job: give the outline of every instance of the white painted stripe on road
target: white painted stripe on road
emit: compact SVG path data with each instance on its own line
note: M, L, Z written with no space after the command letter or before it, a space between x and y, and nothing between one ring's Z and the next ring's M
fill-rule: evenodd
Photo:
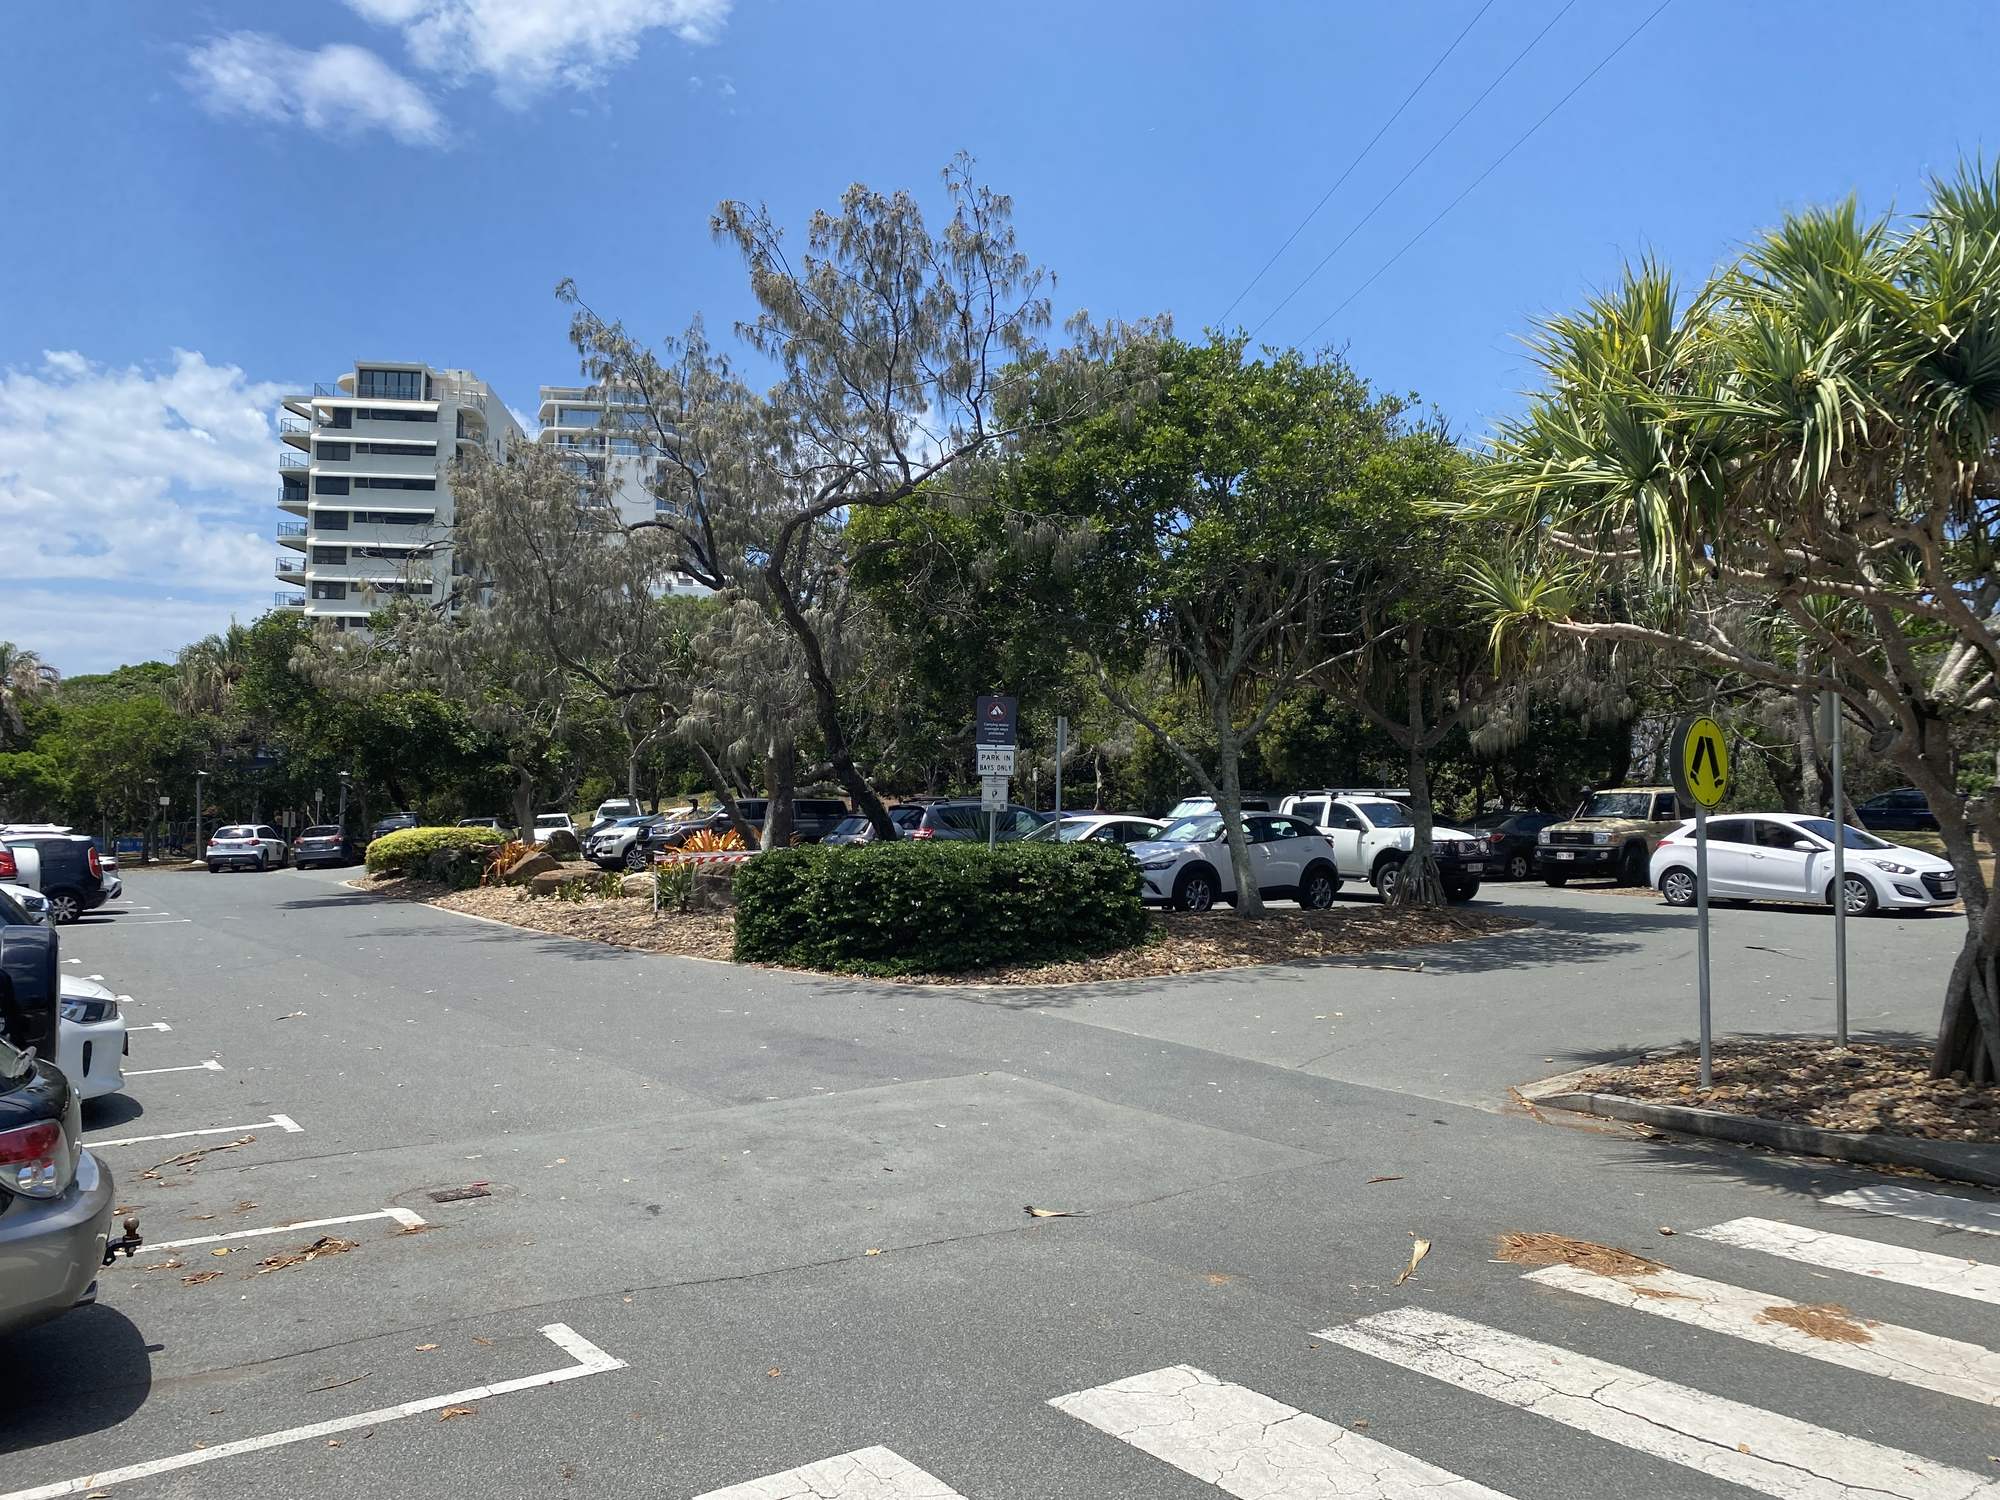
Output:
M958 1492L889 1449L877 1445L704 1494L695 1500L965 1500Z
M395 1221L405 1228L422 1227L426 1221L408 1209L392 1208L336 1217L289 1222L256 1228L142 1245L134 1254L166 1252L225 1242L326 1228L383 1219Z
M1451 1500L1508 1500L1504 1495L1305 1412L1190 1366L1173 1366L1052 1400L1049 1404L1241 1500L1258 1500L1281 1495L1287 1500L1386 1500L1419 1494Z
M1825 1268L1993 1304L2000 1304L2000 1266L1847 1236L1820 1232L1785 1223L1751 1217L1690 1232L1700 1238L1778 1256Z
M556 1370L462 1390L317 1423L220 1444L58 1482L0 1494L0 1500L50 1500L150 1478L165 1473L419 1415L454 1405L463 1405L623 1368L627 1362L610 1356L563 1324L550 1324L539 1330L578 1362Z
M1861 1495L1909 1500L1968 1500L2000 1494L2000 1483L1914 1455L1538 1342L1425 1309L1399 1308L1317 1336L1450 1384L1716 1478L1786 1500L1852 1500Z
M1529 1274L1526 1280L1843 1367L1987 1405L2000 1404L2000 1353L1975 1344L1898 1326L1822 1312L1818 1320L1787 1299L1671 1271L1633 1278L1608 1276L1560 1264ZM1788 1313L1825 1331L1816 1334L1784 1319Z
M139 1070L124 1070L123 1077L130 1078L193 1071L203 1071L220 1072L224 1070L218 1059L210 1059L197 1064Z
M162 1022L128 1024L127 1031L148 1030L162 1032L171 1032L173 1028L168 1023Z
M269 1128L274 1126L287 1133L303 1133L303 1129L287 1116L275 1114L264 1120L247 1125L189 1130L134 1137L111 1139L86 1139L81 1143L93 1150L106 1148L213 1135L239 1135Z
M159 917L147 917L149 918L125 919L120 921L119 926L128 928L143 925L177 925L189 923L194 919L183 919Z
M1858 1209L1873 1214L1897 1217L1980 1234L2000 1236L2000 1205L1902 1187L1871 1186L1840 1193L1823 1200L1828 1206Z

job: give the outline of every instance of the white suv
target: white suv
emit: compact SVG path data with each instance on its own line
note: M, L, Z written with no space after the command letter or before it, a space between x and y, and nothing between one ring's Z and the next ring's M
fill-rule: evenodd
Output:
M1392 898L1401 877L1401 868L1414 846L1415 823L1403 800L1406 790L1328 790L1288 795L1281 804L1283 811L1310 822L1330 840L1341 879L1370 882L1385 902ZM1472 898L1489 867L1485 840L1454 828L1433 824L1432 847L1447 899L1460 901Z
M229 825L214 829L204 852L205 863L211 874L230 867L249 868L262 871L272 867L283 867L289 862L289 845L274 827L259 825Z
M1142 899L1187 911L1206 911L1219 900L1233 900L1237 888L1221 815L1209 812L1175 820L1154 840L1126 845L1142 870ZM1312 825L1300 819L1266 812L1245 813L1244 828L1260 895L1270 899L1293 899L1310 910L1330 907L1341 884L1330 843Z

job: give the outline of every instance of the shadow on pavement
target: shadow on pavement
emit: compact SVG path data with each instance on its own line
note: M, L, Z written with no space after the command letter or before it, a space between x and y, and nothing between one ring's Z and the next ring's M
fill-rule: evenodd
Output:
M152 1385L150 1349L137 1326L120 1312L101 1304L77 1310L0 1342L0 1453L16 1452L101 1431L128 1419L145 1402Z

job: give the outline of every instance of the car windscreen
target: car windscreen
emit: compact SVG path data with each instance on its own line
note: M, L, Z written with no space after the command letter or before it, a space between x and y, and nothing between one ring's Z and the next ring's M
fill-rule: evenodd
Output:
M871 827L871 820L864 815L851 815L844 818L831 830L832 834L846 836L860 833ZM896 820L900 825L901 819Z
M1168 815L1169 820L1176 820L1199 815L1213 809L1213 799L1204 796L1184 799L1173 808Z
M1220 815L1211 813L1175 820L1158 836L1158 840L1164 842L1209 842L1222 837L1224 824Z
M254 826L242 825L224 827L216 830L212 837L219 840L224 839L253 839L257 837L257 831Z
M1584 820L1635 819L1648 821L1652 813L1653 793L1643 792L1604 792L1593 796L1578 817Z
M1857 849L1881 849L1894 847L1886 842L1848 824L1845 828L1845 847ZM1831 843L1834 835L1834 823L1829 819L1800 819L1794 826Z
M0 926L13 926L36 925L25 909L4 890L0 890Z
M338 826L330 825L307 827L300 836L304 838L318 838L339 837L342 831Z
M1071 824L1051 822L1040 825L1023 836L1023 841L1055 842L1059 840L1067 842L1081 836L1083 825L1076 825L1073 833Z
M1378 828L1401 828L1415 826L1407 810L1397 803L1385 801L1359 801L1352 804L1372 826Z
M892 822L899 828L913 828L921 823L924 810L920 805L913 807L897 807L889 810Z

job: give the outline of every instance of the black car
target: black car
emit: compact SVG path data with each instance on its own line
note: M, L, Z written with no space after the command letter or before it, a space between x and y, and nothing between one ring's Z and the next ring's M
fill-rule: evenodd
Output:
M1562 820L1558 814L1516 810L1495 810L1484 813L1458 826L1483 838L1489 851L1487 873L1510 879L1527 879L1533 872L1538 832Z
M392 813L379 820L374 826L371 832L371 839L379 837L391 832L420 827L420 821L414 813L405 811Z
M305 828L294 842L292 849L292 861L297 868L304 869L317 865L346 865L359 861L360 853L354 842L341 827L334 825L318 825Z
M60 924L75 923L83 913L98 908L122 890L118 876L107 873L94 841L83 834L9 834L7 844L11 847L33 847L40 859L39 888L48 902L50 921Z
M1043 824L1053 821L1053 815L1014 804L991 814L984 811L978 799L934 803L924 806L921 818L906 836L917 839L964 840L986 840L989 836L989 818L992 822L992 835L999 843L1023 839Z
M1940 827L1924 792L1914 788L1906 787L1892 790L1856 804L1854 810L1860 824L1871 830L1935 831Z
M840 821L820 842L835 846L866 844L876 841L874 825L865 814L851 813ZM925 808L920 804L894 804L887 808L891 821L903 837L908 837L921 821Z
M651 850L679 848L697 832L707 832L719 837L736 827L726 809L719 806L706 813L670 821L647 839L645 847ZM768 807L768 798L736 798L736 805L748 823L761 833Z

